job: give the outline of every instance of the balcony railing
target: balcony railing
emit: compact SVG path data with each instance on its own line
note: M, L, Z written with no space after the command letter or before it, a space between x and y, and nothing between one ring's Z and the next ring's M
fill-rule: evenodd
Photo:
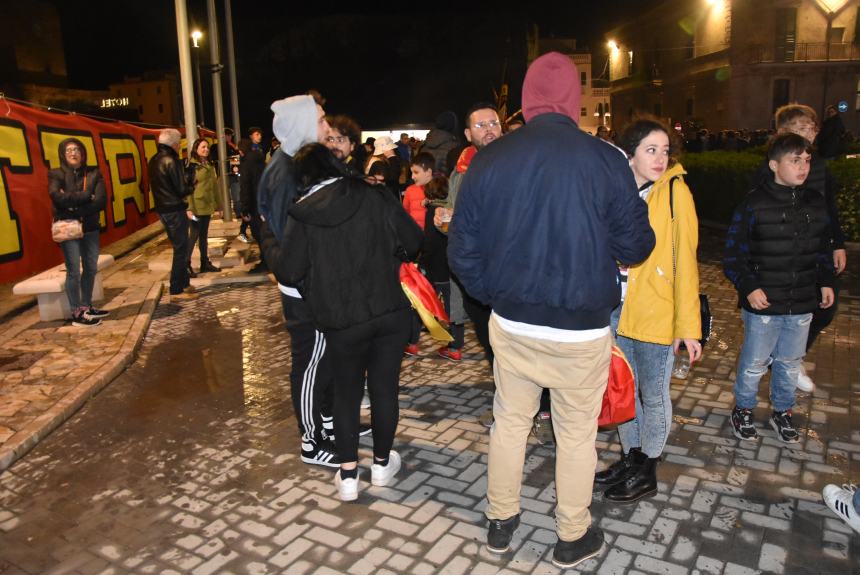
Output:
M768 45L752 44L742 48L746 62L751 64L760 63L785 62L793 63L802 62L847 61L860 60L860 45L851 43L821 43L796 43L781 45Z

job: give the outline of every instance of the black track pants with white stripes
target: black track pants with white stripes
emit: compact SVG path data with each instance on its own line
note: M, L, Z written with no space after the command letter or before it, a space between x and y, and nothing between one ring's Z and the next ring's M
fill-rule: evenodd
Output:
M332 395L332 371L326 348L326 342L322 333L316 330L307 304L303 299L291 297L281 293L282 304L286 327L291 339L291 354L292 364L290 376L292 400L304 449L310 450L309 443L319 441L323 434L321 412L331 413Z

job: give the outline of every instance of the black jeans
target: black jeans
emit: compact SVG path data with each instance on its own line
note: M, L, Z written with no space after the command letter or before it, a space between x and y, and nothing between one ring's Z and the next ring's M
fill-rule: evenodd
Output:
M399 415L398 393L400 369L404 348L409 338L411 309L404 308L345 329L328 331L326 335L334 371L334 417L336 428L336 447L342 463L357 462L358 434L360 415L360 405L363 393L365 372L371 401L373 444L374 456L378 459L387 458L392 446Z
M163 213L159 215L168 237L173 247L173 254L170 278L170 295L182 293L184 289L190 285L190 280L187 270L188 256L188 220L185 210L175 212Z
M209 263L208 252L208 231L211 215L205 216L195 216L197 220L190 220L190 231L188 247L188 265L190 268L191 262L191 257L195 243L198 243L200 259L200 267L202 268L205 264Z
M281 299L286 328L290 335L291 355L291 370L290 374L291 396L300 434L303 444L317 443L321 440L323 432L321 413L331 414L332 410L332 376L330 354L326 350L327 342L322 333L317 330L313 322L308 304L303 299L292 297L281 293ZM306 451L313 446L308 445Z

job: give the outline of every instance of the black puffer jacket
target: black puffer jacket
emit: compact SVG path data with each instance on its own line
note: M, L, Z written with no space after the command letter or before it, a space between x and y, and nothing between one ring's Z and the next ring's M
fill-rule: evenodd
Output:
M187 210L187 205L185 199L192 191L191 187L186 184L185 169L176 152L173 148L164 144L158 144L156 155L151 158L148 164L148 171L150 186L155 202L155 210L160 213L168 213Z
M761 315L784 315L810 313L819 306L819 286L832 287L834 274L830 246L830 224L824 200L820 193L804 188L792 188L776 184L772 176L750 192L736 210L728 231L724 261L724 272L738 290L740 307ZM763 310L753 310L746 296L757 289L763 289L771 306Z
M315 322L323 331L344 329L397 310L408 308L410 304L402 290L399 278L400 265L404 259L414 259L421 245L423 232L396 200L380 187L369 185L359 179L341 178L292 205L282 245L290 246L276 264L276 276L297 287L309 305Z
M68 138L59 143L59 155L61 166L48 172L49 194L53 204L53 220L74 219L82 221L84 233L99 230L99 213L106 206L106 194L104 181L97 167L87 165L86 149L81 141L75 138ZM65 149L70 142L76 144L81 150L81 165L77 168L73 168L66 162Z
M809 174L804 184L805 188L810 191L818 191L824 198L830 223L831 249L845 249L845 236L841 226L836 199L840 186L833 176L825 160L817 153L813 153ZM766 158L759 167L753 180L756 186L773 179L773 173L768 166L768 161Z

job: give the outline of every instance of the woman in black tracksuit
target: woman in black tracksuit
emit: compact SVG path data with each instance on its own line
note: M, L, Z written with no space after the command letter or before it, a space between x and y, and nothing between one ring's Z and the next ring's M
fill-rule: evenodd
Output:
M386 486L400 467L400 456L391 449L399 415L398 390L402 351L409 337L410 305L400 286L399 271L401 263L415 258L422 243L422 231L384 187L368 185L363 179L346 175L341 163L322 144L309 144L300 149L294 158L299 191L305 194L291 209L282 244L289 247L276 264L278 273L297 286L310 308L316 324L324 332L334 368L334 418L337 427L335 440L342 467L335 477L341 500L356 500L358 492L357 452L360 403L363 393L365 371L371 399L374 460L371 469L372 485Z

